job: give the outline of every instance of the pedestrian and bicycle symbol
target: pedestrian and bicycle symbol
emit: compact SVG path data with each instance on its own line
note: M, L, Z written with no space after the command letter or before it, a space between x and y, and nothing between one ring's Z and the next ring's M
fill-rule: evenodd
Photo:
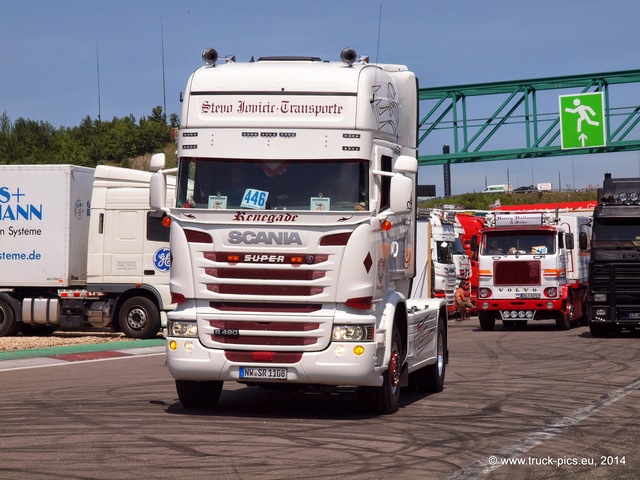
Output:
M561 142L561 149L567 149L606 146L604 107L603 92L595 92L571 95L561 95L559 99Z

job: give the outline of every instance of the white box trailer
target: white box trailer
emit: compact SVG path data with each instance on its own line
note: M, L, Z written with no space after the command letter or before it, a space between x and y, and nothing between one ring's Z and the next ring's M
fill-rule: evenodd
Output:
M162 215L150 210L148 192L151 173L102 165L96 169L70 165L0 165L0 336L12 335L20 331L31 334L50 333L58 327L76 328L89 325L100 327L109 326L132 337L147 338L155 336L166 321L166 311L172 308L169 289L169 265L168 228L161 226Z
M0 231L1 247L0 285L15 287L46 287L67 288L86 285L86 270L90 204L94 174L94 169L68 165L38 166L25 166L3 167L0 191Z

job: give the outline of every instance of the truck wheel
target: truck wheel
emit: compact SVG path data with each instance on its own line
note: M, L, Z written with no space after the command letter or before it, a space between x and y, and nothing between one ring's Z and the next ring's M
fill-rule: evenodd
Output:
M147 339L155 337L160 329L161 324L160 319L160 314L154 302L145 297L132 297L124 302L119 311L119 325L123 333L127 336L133 338Z
M223 381L198 381L176 380L176 388L180 402L186 409L201 408L212 409L216 406L222 391L223 385Z
M556 325L559 330L570 330L573 319L573 308L571 304L568 304L566 312L562 311L558 312L556 318Z
M13 336L18 332L19 326L18 322L16 322L14 312L10 304L4 299L0 298L0 336Z
M481 329L484 331L492 331L495 326L495 317L493 312L480 311L478 313L478 317L480 324Z
M398 328L394 325L392 334L391 349L391 355L388 368L383 375L383 385L379 387L358 387L357 392L359 403L362 409L372 413L385 414L391 414L398 410L401 387L400 382L402 367L401 362L402 358L401 351L401 340Z
M436 363L424 367L409 375L409 383L416 391L421 392L437 393L442 391L444 387L444 383L447 359L446 356L446 346L445 327L444 323L441 319L438 323L437 342L437 359Z
M589 322L589 328L590 332L593 337L603 337L608 335L611 331L609 325L605 324L595 323Z

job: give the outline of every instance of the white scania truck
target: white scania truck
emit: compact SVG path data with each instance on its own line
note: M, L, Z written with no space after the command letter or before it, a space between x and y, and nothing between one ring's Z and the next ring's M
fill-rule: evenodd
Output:
M213 407L218 401L224 381L335 386L355 386L363 409L384 413L397 411L401 386L412 385L419 390L440 391L443 387L447 354L446 306L441 299L409 298L415 271L416 248L428 248L416 240L415 196L417 169L417 79L405 66L370 64L349 48L341 53L342 62L328 62L312 57L269 57L246 63L227 62L218 65L215 51L207 48L202 57L209 64L194 71L185 91L178 145L177 194L170 209L165 209L165 170L155 174L151 182L151 205L171 215L171 292L177 308L167 316L167 366L176 383L179 398L184 407ZM163 166L163 153L152 159L154 166Z
M172 308L169 290L169 229L162 225L162 214L149 208L149 184L152 173L109 166L100 166L96 169L69 165L0 165L0 336L9 336L20 332L31 335L52 333L56 328L108 327L134 338L150 338L156 336L166 319L166 311ZM169 177L169 186L173 189L175 177Z

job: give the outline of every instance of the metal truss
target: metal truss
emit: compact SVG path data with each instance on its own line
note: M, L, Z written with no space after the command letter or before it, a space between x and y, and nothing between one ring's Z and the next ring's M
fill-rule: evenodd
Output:
M640 150L640 69L616 72L489 83L419 89L419 112L426 112L419 122L419 150L427 154L419 156L419 165L434 165L596 153ZM561 150L560 143L559 95L584 93L603 91L605 111L606 147Z

